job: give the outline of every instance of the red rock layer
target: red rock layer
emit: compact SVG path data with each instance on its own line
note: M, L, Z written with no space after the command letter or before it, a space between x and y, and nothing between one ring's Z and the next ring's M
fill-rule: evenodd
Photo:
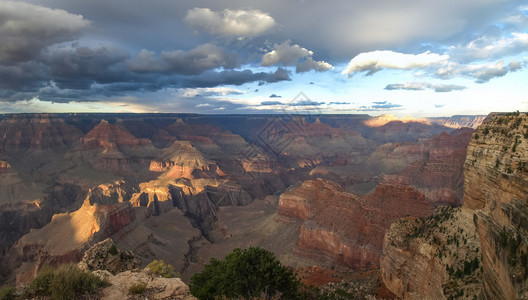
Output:
M0 139L0 143L6 151L24 151L28 149L56 149L62 147L67 146L79 141L81 132L73 126L69 125L62 119L44 114L40 114L29 118L23 115L13 117L4 119L0 122L0 132L2 132L2 136Z
M417 144L409 144L397 145L388 156L389 158L400 157L408 159L414 156L414 161L409 164L403 171L394 174L383 174L383 182L393 184L410 185L420 190L426 197L428 201L436 205L445 204L460 205L463 198L463 168L466 155L466 149L474 130L466 128L455 131L451 134L443 133L429 140L423 140Z
M385 232L389 227L391 222L402 216L409 215L424 216L432 213L433 207L425 200L425 196L412 187L386 184L379 186L373 194L361 198L344 190L338 184L326 180L318 179L304 182L302 186L282 194L279 201L278 214L286 217L304 219L297 243L298 249L297 254L315 257L329 258L337 265L355 269L366 269L379 266L379 259Z
M115 149L119 147L135 147L149 144L148 140L137 138L127 131L119 126L110 124L103 119L100 124L95 127L82 138L82 144L89 148L101 148L106 150Z

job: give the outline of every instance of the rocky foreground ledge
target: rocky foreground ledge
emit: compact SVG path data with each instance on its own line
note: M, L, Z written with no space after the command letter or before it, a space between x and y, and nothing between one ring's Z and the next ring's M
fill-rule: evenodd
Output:
M78 263L78 267L82 270L89 271L103 279L108 281L110 285L102 290L99 296L102 299L116 300L129 299L166 299L191 300L196 298L192 296L187 285L179 278L164 278L153 273L148 267L144 269L139 269L140 261L129 251L123 252L116 248L112 240L109 238L101 242L97 243L85 252L82 261ZM131 293L131 287L134 285L142 285L143 292L135 294Z

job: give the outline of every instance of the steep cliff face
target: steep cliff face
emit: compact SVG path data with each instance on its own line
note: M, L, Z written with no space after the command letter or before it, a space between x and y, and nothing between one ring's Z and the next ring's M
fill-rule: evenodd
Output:
M381 262L382 278L386 286L399 297L410 298L414 295L436 299L455 297L471 297L478 295L483 299L528 299L528 205L527 201L528 183L528 116L523 113L491 114L474 133L467 149L467 155L464 166L464 203L462 208L446 218L437 212L439 222L421 220L416 223L408 219L400 220L392 225L391 230L386 234ZM456 249L451 248L456 240ZM428 224L425 228L422 224Z
M284 193L280 196L278 210L279 215L303 220L297 244L297 254L317 258L324 264L335 265L355 269L366 269L378 266L384 234L391 222L402 216L409 215L424 216L432 213L432 205L426 202L424 196L411 187L395 185L380 185L373 194L362 197L346 192L342 187L335 183L327 180L318 179L305 181L302 186Z
M430 118L429 120L433 123L439 124L451 128L459 128L466 127L470 128L475 129L482 124L486 117L486 115L456 115L446 118Z
M386 287L397 296L403 299L471 299L479 294L481 273L480 268L480 245L472 220L473 211L466 209L454 209L450 207L441 207L436 210L435 214L426 218L409 217L398 220L391 225L384 238L383 251L380 261L382 279Z
M482 244L483 276L483 290L482 295L484 299L497 299L503 297L507 299L528 298L527 278L528 273L528 117L525 113L517 114L505 115L492 115L478 128L468 148L468 154L465 166L465 206L475 211L474 221Z
M382 182L412 186L424 194L429 202L438 205L446 204L457 205L461 204L463 196L463 168L468 144L474 130L466 128L453 131L449 134L444 132L430 139L422 139L415 143L387 144L380 146L370 157L368 163L371 168L378 169L383 172Z
M32 278L44 265L57 265L63 263L80 260L85 249L92 243L108 237L122 229L136 219L130 203L121 203L110 205L91 204L88 196L82 207L73 213L55 214L50 223L40 229L31 231L22 237L9 252L4 262L11 271L18 267L17 281L22 282Z
M58 149L62 147L69 146L79 141L81 136L81 132L73 126L67 124L63 119L53 115L42 114L38 115L17 115L13 117L4 119L0 121L0 132L2 132L2 136L0 139L0 147L7 152L20 152L30 150L41 150Z

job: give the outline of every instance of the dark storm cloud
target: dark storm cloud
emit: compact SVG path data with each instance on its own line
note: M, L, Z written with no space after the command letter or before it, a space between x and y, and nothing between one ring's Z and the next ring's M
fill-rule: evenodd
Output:
M18 62L28 61L38 56L43 49L51 45L62 42L69 41L80 36L81 32L90 26L90 22L79 15L71 14L63 10L46 8L46 7L32 5L22 2L0 1L0 61L4 64L12 64Z
M227 70L218 72L214 71L207 71L197 76L189 76L170 79L171 84L176 85L181 84L181 87L213 87L223 85L241 85L250 82L258 81L261 86L267 83L273 83L281 81L287 81L291 80L288 72L284 68L279 68L274 72L259 72L255 73L250 70Z
M214 71L207 71L199 75L193 76L162 76L155 74L129 74L125 73L121 79L128 79L128 82L122 81L111 82L112 75L105 77L89 76L72 80L42 83L39 88L32 89L25 92L11 92L9 98L4 98L4 100L12 101L29 99L36 97L42 100L61 102L76 101L93 101L96 95L100 101L105 101L105 98L120 95L125 95L131 92L153 92L162 90L168 88L178 88L215 87L225 85L241 85L250 82L258 82L262 84L272 83L285 80L290 80L288 76L284 77L283 73L280 69L275 72L266 73L262 72L255 73L250 70L231 70L218 72Z
M282 67L270 72L255 72L249 69L241 69L237 53L210 43L203 44L186 51L178 49L160 51L159 57L154 51L142 50L132 58L129 51L112 43L94 46L76 41L90 26L90 22L82 16L59 9L53 9L21 2L6 2L0 2L0 77L1 101L16 101L38 97L42 100L65 102L73 100L80 101L106 100L105 98L137 91L142 92L154 92L168 88L199 87L214 87L224 85L240 85L251 82L257 82L261 85L291 79L288 71ZM266 19L265 15L261 15L256 11L251 11L247 14L243 11L224 12L228 15L231 13L250 23L261 17ZM70 3L69 7L76 11L82 11L87 7L79 4L79 10ZM49 1L56 4L69 5L58 1Z
M144 72L173 73L188 75L197 75L209 69L220 68L232 69L239 66L236 53L228 52L218 46L210 44L204 44L186 52L181 50L173 51L163 51L160 58L156 57L154 52L143 49L131 60L126 62L128 68L132 71L140 73Z
M123 63L129 57L128 53L121 49L105 47L101 47L91 48L74 45L51 49L44 54L41 60L47 67L48 73L51 79L56 83L59 88L74 89L90 89L94 83L102 84L119 82L131 80L133 76L125 67Z

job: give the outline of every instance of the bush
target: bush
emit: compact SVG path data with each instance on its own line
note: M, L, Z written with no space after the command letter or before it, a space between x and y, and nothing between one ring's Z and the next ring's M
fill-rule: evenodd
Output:
M114 245L112 245L109 250L109 253L113 255L117 255L118 253L117 247Z
M12 300L16 299L16 288L14 287L4 287L0 289L0 300Z
M171 265L166 263L162 260L153 260L152 262L147 265L147 266L150 270L151 273L158 275L165 278L172 278L177 276L177 272L176 274L174 270L175 268Z
M212 258L209 264L205 266L203 271L192 276L189 287L192 294L199 299L215 299L215 297L236 298L248 298L262 296L263 294L269 297L280 296L285 299L295 299L299 297L299 291L301 284L292 271L285 267L278 261L273 253L258 247L250 247L243 250L237 248L222 261Z
M142 294L146 291L147 283L143 282L139 282L131 285L129 289L129 293L134 294Z
M84 272L77 268L77 266L73 264L64 264L54 270L50 268L46 268L41 271L30 284L27 293L29 294L30 298L36 296L51 296L52 299L75 299L77 296L85 294L91 294L108 285L109 283L90 273Z
M29 285L29 293L36 296L49 295L51 294L50 286L52 281L54 277L54 273L52 267L44 267L39 273L31 282Z

